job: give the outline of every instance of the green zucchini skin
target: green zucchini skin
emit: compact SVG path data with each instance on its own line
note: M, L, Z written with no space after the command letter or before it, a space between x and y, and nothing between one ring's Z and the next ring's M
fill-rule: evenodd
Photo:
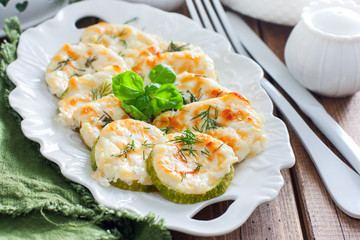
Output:
M128 190L144 192L153 192L157 191L157 188L153 185L145 185L141 184L136 181L132 181L132 182L130 185L127 183L119 179L115 182L110 182L110 184L121 189ZM99 137L98 137L91 149L91 166L94 171L96 171L97 167L95 156L95 148L99 139Z
M99 139L99 137L98 137L95 142L93 146L91 148L91 166L94 172L95 170L96 172L97 166L95 156L95 148Z
M60 99L61 100L62 100L66 97L65 96L68 92L68 86L65 91L61 94Z
M211 199L219 196L225 193L232 180L234 176L234 169L233 165L230 165L230 172L226 174L216 186L210 190L203 194L188 194L179 192L163 184L158 177L153 165L153 158L152 151L146 161L146 169L151 178L153 183L161 194L168 199L173 202L181 204L191 204Z
M153 185L145 185L141 184L136 181L132 181L132 182L130 185L127 183L119 179L115 182L110 182L110 184L121 189L128 190L144 192L153 192L157 191L157 188Z

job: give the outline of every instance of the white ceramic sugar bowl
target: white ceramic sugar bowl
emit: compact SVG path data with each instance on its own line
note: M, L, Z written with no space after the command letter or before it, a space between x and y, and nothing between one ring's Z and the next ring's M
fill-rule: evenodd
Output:
M360 90L360 6L351 1L346 0L326 1L313 1L308 7L304 8L301 19L291 33L286 44L285 51L285 59L288 69L301 84L310 90L321 95L332 97L339 97L351 95Z

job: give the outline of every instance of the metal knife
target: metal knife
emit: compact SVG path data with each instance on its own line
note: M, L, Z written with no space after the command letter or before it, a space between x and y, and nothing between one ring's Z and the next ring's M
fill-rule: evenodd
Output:
M226 12L231 25L236 32L236 34L241 43L251 55L264 69L287 93L299 107L313 122L318 128L332 143L353 167L360 174L360 148L354 141L325 110L324 108L310 92L297 82L297 81L291 74L283 63L267 46L249 26L245 22L240 16L230 12Z

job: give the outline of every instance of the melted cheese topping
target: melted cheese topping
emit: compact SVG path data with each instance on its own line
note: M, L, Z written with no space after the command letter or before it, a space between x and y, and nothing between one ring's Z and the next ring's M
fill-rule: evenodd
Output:
M147 34L139 30L128 25L118 25L102 22L86 28L81 37L81 42L88 43L92 43L101 44L111 49L115 52L122 56L126 59L126 63L131 67L134 66L137 61L140 52L150 46L154 46L159 45L161 41L158 37L153 35Z
M61 96L68 86L69 78L76 76L81 76L87 74L92 74L96 72L101 71L107 66L112 65L125 66L125 63L122 57L118 55L110 49L100 44L88 44L80 43L78 44L65 44L52 59L47 68L45 78L51 93L59 97Z
M163 136L156 143L153 149L153 165L158 177L163 184L179 192L189 194L203 194L215 187L230 170L230 166L238 161L232 148L228 146L221 141L214 138L206 134L196 133L196 139L202 141L189 146L182 143L175 143L174 140L176 137L181 135L181 133L176 133ZM190 147L194 153L190 155L189 151L180 151L183 149L189 149Z
M185 100L185 104L190 103L196 101L201 101L226 95L226 93L230 92L229 90L219 85L217 81L202 75L198 75L193 73L185 73L178 75L176 81L177 82L173 83Z
M89 146L91 148L95 142L100 132L104 126L110 122L117 120L130 118L127 114L121 107L121 100L120 100L112 95L107 95L109 96L104 97L99 100L93 101L83 105L81 107L77 108L74 114L74 119L76 126L80 128L80 133L82 138L88 147Z
M80 77L74 77L70 78L67 90L62 95L62 99L58 103L58 117L62 124L71 128L76 128L80 126L76 123L74 117L75 111L81 106L91 101L99 99L104 96L108 95L112 90L112 78L118 74L127 70L126 68L115 65L110 65L112 66L105 67L104 71L98 72L94 74L90 74L84 75Z
M202 51L202 49L196 46L190 45L188 47L181 51L170 52L166 51L159 53L155 55L149 55L144 62L142 67L136 71L141 72L144 77L144 84L150 83L150 80L146 77L149 73L155 66L159 64L163 64L171 66L175 73L179 75L185 72L200 75L202 75L215 80L217 79L214 63L212 59Z
M172 128L171 132L182 131L188 128L193 129L198 129L224 142L233 149L240 161L246 158L252 157L262 152L265 147L266 139L265 133L261 117L255 112L251 106L249 101L239 94L235 93L230 93L223 97L210 99L205 101L192 103L185 106L182 109L175 112L169 111L160 115L154 120L153 124L161 129L168 127ZM209 113L209 117L202 117L207 110ZM213 120L219 125L212 124L205 126Z
M256 155L263 151L266 140L262 119L252 108L248 100L239 94L233 93L218 84L213 60L199 47L179 42L171 43L163 41L158 38L127 25L118 25L99 23L85 29L79 44L66 44L58 51L49 64L45 76L50 92L61 98L58 104L58 118L64 125L74 129L78 128L84 143L91 148L96 143L94 150L98 169L91 175L103 186L109 186L110 182L120 180L129 184L135 181L144 185L153 184L146 172L144 159L148 157L155 142L154 153L154 167L161 181L177 191L189 194L202 194L213 188L230 170L231 164ZM176 112L170 111L163 113L154 120L153 126L140 121L130 119L121 107L121 101L110 94L112 77L127 70L133 70L144 78L144 85L149 83L148 74L158 64L170 65L178 77L174 84L185 100L185 106ZM191 146L196 153L195 157L185 151L184 155L179 152L182 146L168 141L180 134L174 132L183 131L188 128L195 129L204 133L196 133L197 138L204 142ZM173 134L164 136L157 127L170 129ZM102 95L98 90L103 86L110 86ZM126 151L130 144L133 149Z
M162 131L151 125L144 122L130 119L120 120L110 123L102 130L94 150L97 167L97 170L91 175L103 186L108 187L110 182L115 182L119 179L131 185L134 180L143 185L152 185L150 177L146 171L145 164L145 160L151 153L153 144L159 137L163 135Z

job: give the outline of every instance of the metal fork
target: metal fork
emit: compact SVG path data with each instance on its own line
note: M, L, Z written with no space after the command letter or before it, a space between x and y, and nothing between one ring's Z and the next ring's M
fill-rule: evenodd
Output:
M356 218L360 218L360 176L348 166L331 151L318 137L304 121L293 107L269 81L263 78L260 83L277 107L283 114L293 128L305 147L313 162L328 192L336 204L343 212L352 217ZM249 56L232 30L229 21L223 8L219 0L186 0L187 7L192 19L207 29L212 30L228 38L235 52L247 56Z

